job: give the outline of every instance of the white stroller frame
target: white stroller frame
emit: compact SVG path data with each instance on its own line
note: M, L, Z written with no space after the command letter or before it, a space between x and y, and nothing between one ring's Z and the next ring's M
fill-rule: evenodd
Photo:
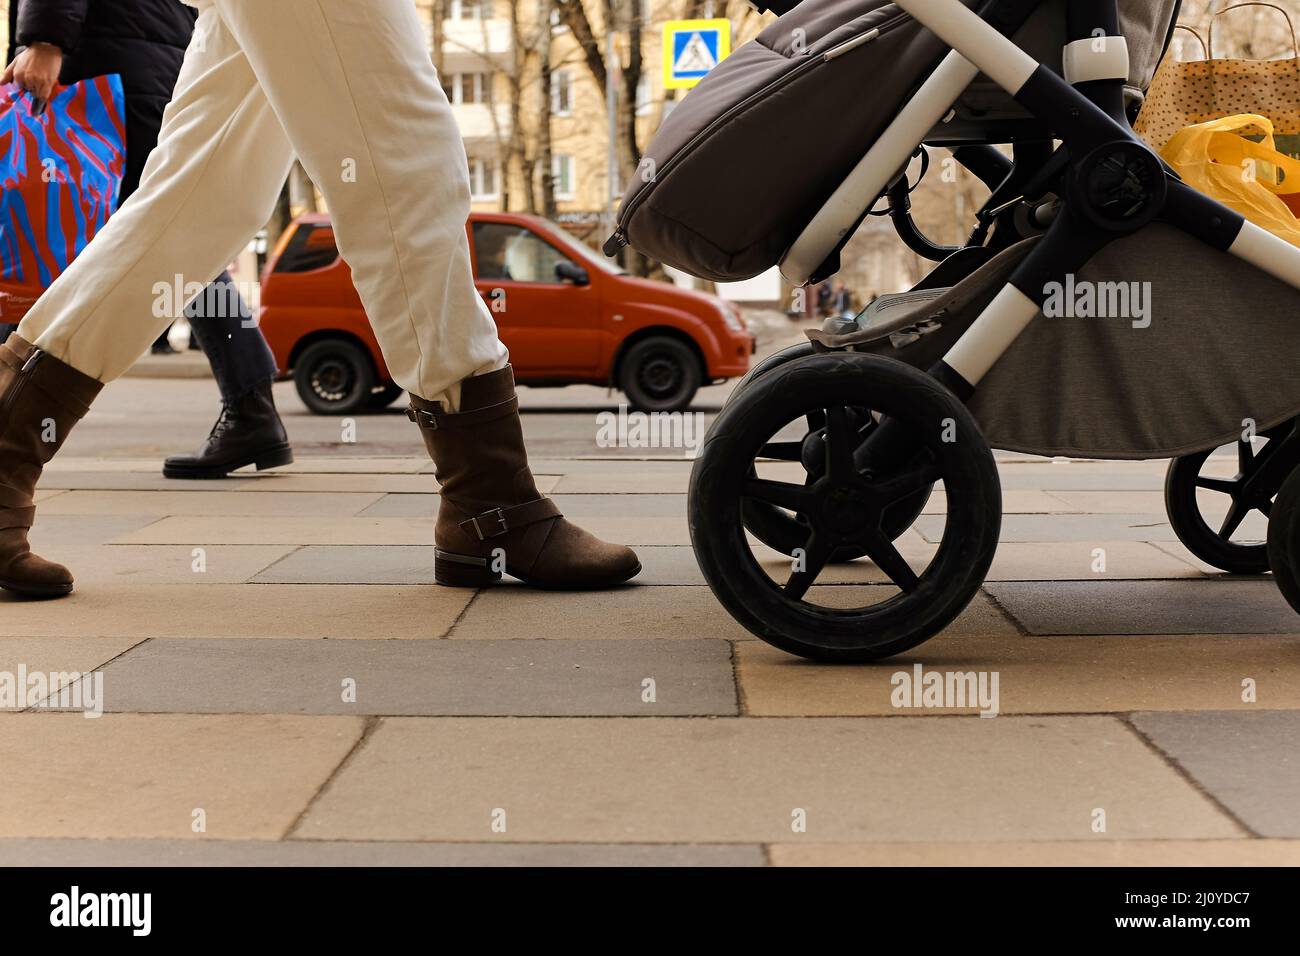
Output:
M1038 314L1047 296L1046 285L1080 268L1103 244L1159 218L1221 251L1227 251L1300 291L1300 250L1169 175L1166 166L1133 133L1121 108L1104 109L1097 103L1116 103L1128 72L1127 47L1119 32L1116 0L1070 0L1070 41L1064 49L1064 81L958 0L894 0L897 4L953 49L910 100L788 250L781 263L782 274L797 286L806 282L862 217L980 71L1034 115L1050 123L1083 167L1118 162L1149 177L1137 211L1119 219L1108 214L1084 185L1073 189L1043 239L931 373L966 401L982 378ZM1082 22L1095 23L1101 30L1080 28ZM1087 83L1089 96L1074 87Z

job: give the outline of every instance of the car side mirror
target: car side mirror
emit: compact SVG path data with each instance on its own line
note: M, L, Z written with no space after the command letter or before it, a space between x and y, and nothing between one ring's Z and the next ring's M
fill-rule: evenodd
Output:
M583 268L573 263L566 261L561 261L555 265L555 276L561 281L571 282L576 286L587 286L590 281L587 271Z

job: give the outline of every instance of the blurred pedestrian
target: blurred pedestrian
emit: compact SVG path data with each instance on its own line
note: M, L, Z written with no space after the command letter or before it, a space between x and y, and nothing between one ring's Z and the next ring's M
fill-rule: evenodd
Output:
M830 301L830 308L831 314L842 317L852 317L854 312L852 295L843 281L837 281L834 286Z
M10 68L4 81L15 80L36 97L48 101L57 84L68 85L93 76L115 73L121 75L125 94L127 157L119 204L125 203L138 188L148 160L158 142L165 109L172 96L194 28L197 11L177 0L10 0ZM209 436L195 454L174 456L164 462L164 474L171 478L224 478L232 471L252 464L261 469L291 463L292 451L271 394L277 371L274 358L259 328L247 319L248 313L228 273L222 272L213 291L200 296L186 312L194 336L209 360L221 394L222 410ZM168 339L170 321L149 347L152 355L177 354ZM233 192L243 187L235 180L221 187ZM160 280L170 284L172 276L159 276Z

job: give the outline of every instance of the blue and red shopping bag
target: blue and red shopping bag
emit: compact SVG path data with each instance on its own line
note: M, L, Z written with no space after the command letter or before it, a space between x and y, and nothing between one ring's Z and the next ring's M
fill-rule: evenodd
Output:
M58 89L42 113L33 113L31 97L14 84L0 86L0 322L16 322L101 229L116 208L125 167L126 153L123 91L120 77L108 74Z

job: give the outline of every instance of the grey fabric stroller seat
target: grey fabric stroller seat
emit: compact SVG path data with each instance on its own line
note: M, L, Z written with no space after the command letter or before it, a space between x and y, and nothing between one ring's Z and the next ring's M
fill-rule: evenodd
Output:
M838 270L834 255L889 183L861 182L858 166L894 181L917 144L898 157L877 161L872 148L909 103L918 106L926 144L968 147L955 155L995 188L1009 171L1000 154L981 145L1016 142L1034 145L1025 168L1040 160L1053 132L987 78L965 65L955 70L944 62L945 46L912 17L887 0L803 0L717 67L671 111L645 151L640 174L626 190L608 253L627 241L649 256L703 278L725 281L749 278L782 261L783 273L793 282L815 281ZM1122 95L1134 115L1168 41L1178 0L1123 0L1121 16L1129 57ZM961 0L969 6L982 7L1037 58L1062 74L1067 0ZM820 212L834 196L835 218Z
M739 383L709 432L692 474L688 507L693 547L708 584L728 611L753 634L794 654L826 661L870 661L914 647L945 628L978 591L996 551L1001 517L1000 480L991 449L1128 460L1173 457L1166 482L1166 507L1180 539L1201 559L1230 573L1271 573L1288 601L1300 612L1300 320L1300 250L1184 184L1132 131L1131 122L1172 28L1177 3L1161 0L804 0L722 64L675 110L649 148L646 175L628 190L607 253L627 244L700 276L731 280L779 263L796 285L835 273L839 248L882 199L904 244L938 264L914 289L881 297L851 321L830 319L803 344L767 357ZM928 145L944 145L992 190L963 245L944 249L921 236L908 215L906 164ZM799 115L812 122L833 114L849 132L814 152L770 123ZM866 559L884 584L821 588L828 565ZM922 552L905 557L895 542L917 522L936 488L943 488L941 525L928 512ZM1238 473L1229 479L1205 471L1212 451L1229 442L1237 445ZM755 555L756 542L790 556L789 571L771 575ZM1251 511L1267 517L1267 541L1242 540L1238 532ZM1200 508L1204 493L1220 496L1226 514L1211 522Z

